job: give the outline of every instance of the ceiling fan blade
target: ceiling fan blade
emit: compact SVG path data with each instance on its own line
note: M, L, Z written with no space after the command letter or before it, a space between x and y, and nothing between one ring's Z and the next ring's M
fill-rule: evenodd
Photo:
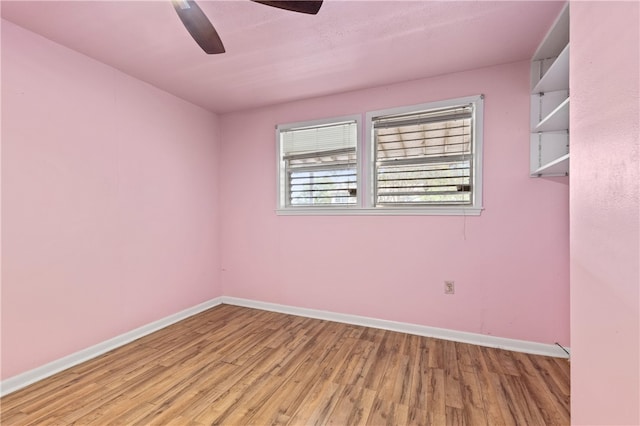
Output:
M308 14L317 14L321 7L323 2L322 0L314 1L299 0L299 1L294 0L292 1L280 1L258 0L252 0L252 1L274 7L286 10Z
M221 40L215 29L205 14L195 2L191 0L173 0L174 7L179 17L190 34L202 49L208 54L215 54L224 53L225 49Z

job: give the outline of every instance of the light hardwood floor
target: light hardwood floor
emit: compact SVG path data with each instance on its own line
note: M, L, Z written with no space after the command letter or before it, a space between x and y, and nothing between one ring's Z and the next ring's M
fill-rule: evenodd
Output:
M87 424L141 425L164 424L186 425L217 424L240 425L298 424L443 425L558 425L569 424L569 366L566 360L530 355L406 334L226 305L220 305L2 398L0 421L2 425Z

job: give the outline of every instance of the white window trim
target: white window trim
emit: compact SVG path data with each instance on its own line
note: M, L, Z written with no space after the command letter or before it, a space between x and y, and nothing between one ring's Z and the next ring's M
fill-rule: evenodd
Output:
M447 216L451 215L460 216L479 216L483 208L477 208L458 206L454 207L444 206L435 206L427 208L416 207L402 208L388 208L384 207L370 208L365 208L357 206L347 207L339 206L341 207L307 208L287 208L277 209L276 214L284 216L331 216L335 215L350 216L370 216L383 215L406 216L423 216L427 215L442 216Z
M276 213L286 215L318 215L327 214L327 211L349 211L360 208L362 206L364 195L361 190L362 176L361 157L360 150L362 146L362 114L349 115L301 122L289 123L277 125L275 131L276 143L276 171L277 175L276 198L277 202ZM357 199L356 204L349 206L342 205L334 206L328 205L320 207L316 206L302 207L287 207L285 198L287 193L283 189L284 182L282 181L281 158L281 150L282 152L280 132L302 127L320 126L334 123L345 122L347 121L355 121L357 130L356 139L356 150L357 160L356 171Z
M482 198L483 130L484 95L471 96L400 107L367 112L365 118L365 123L363 150L363 158L367 159L366 163L367 171L362 175L368 178L364 208L365 212L371 210L376 212L367 214L392 215L452 215L475 216L480 215L483 209ZM399 207L374 207L375 192L372 183L375 178L375 160L372 119L381 116L403 114L434 109L444 108L471 103L475 104L473 120L474 147L473 164L474 176L473 187L474 187L472 204L467 206L462 205L442 206Z
M363 137L362 115L358 114L277 125L275 133L276 141L276 171L277 175L276 198L277 202L276 214L285 216L290 215L326 216L335 215L355 216L384 215L413 216L431 215L446 216L450 215L463 216L479 216L483 209L483 151L484 95L472 96L367 112L365 116L364 137ZM474 153L473 160L474 180L473 203L469 206L462 205L406 207L374 207L374 187L372 183L375 178L372 123L373 117L408 113L432 109L442 108L469 103L475 104L473 121L474 143ZM285 193L281 189L281 144L280 131L300 127L315 126L334 123L342 121L356 121L357 131L357 203L352 206L332 206L286 207Z

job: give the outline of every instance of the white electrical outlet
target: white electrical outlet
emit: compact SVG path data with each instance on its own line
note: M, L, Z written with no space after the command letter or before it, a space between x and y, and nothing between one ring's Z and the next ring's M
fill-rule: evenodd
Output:
M445 281L444 284L444 293L447 294L455 294L455 282L453 281Z

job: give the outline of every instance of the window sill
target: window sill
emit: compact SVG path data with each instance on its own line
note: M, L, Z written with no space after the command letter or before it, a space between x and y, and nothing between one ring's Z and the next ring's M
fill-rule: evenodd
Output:
M447 216L479 216L484 208L480 207L440 207L418 208L361 208L353 207L349 208L341 207L329 207L325 208L284 208L276 209L276 214L283 216L373 216L377 215L398 216L420 216L424 215Z

